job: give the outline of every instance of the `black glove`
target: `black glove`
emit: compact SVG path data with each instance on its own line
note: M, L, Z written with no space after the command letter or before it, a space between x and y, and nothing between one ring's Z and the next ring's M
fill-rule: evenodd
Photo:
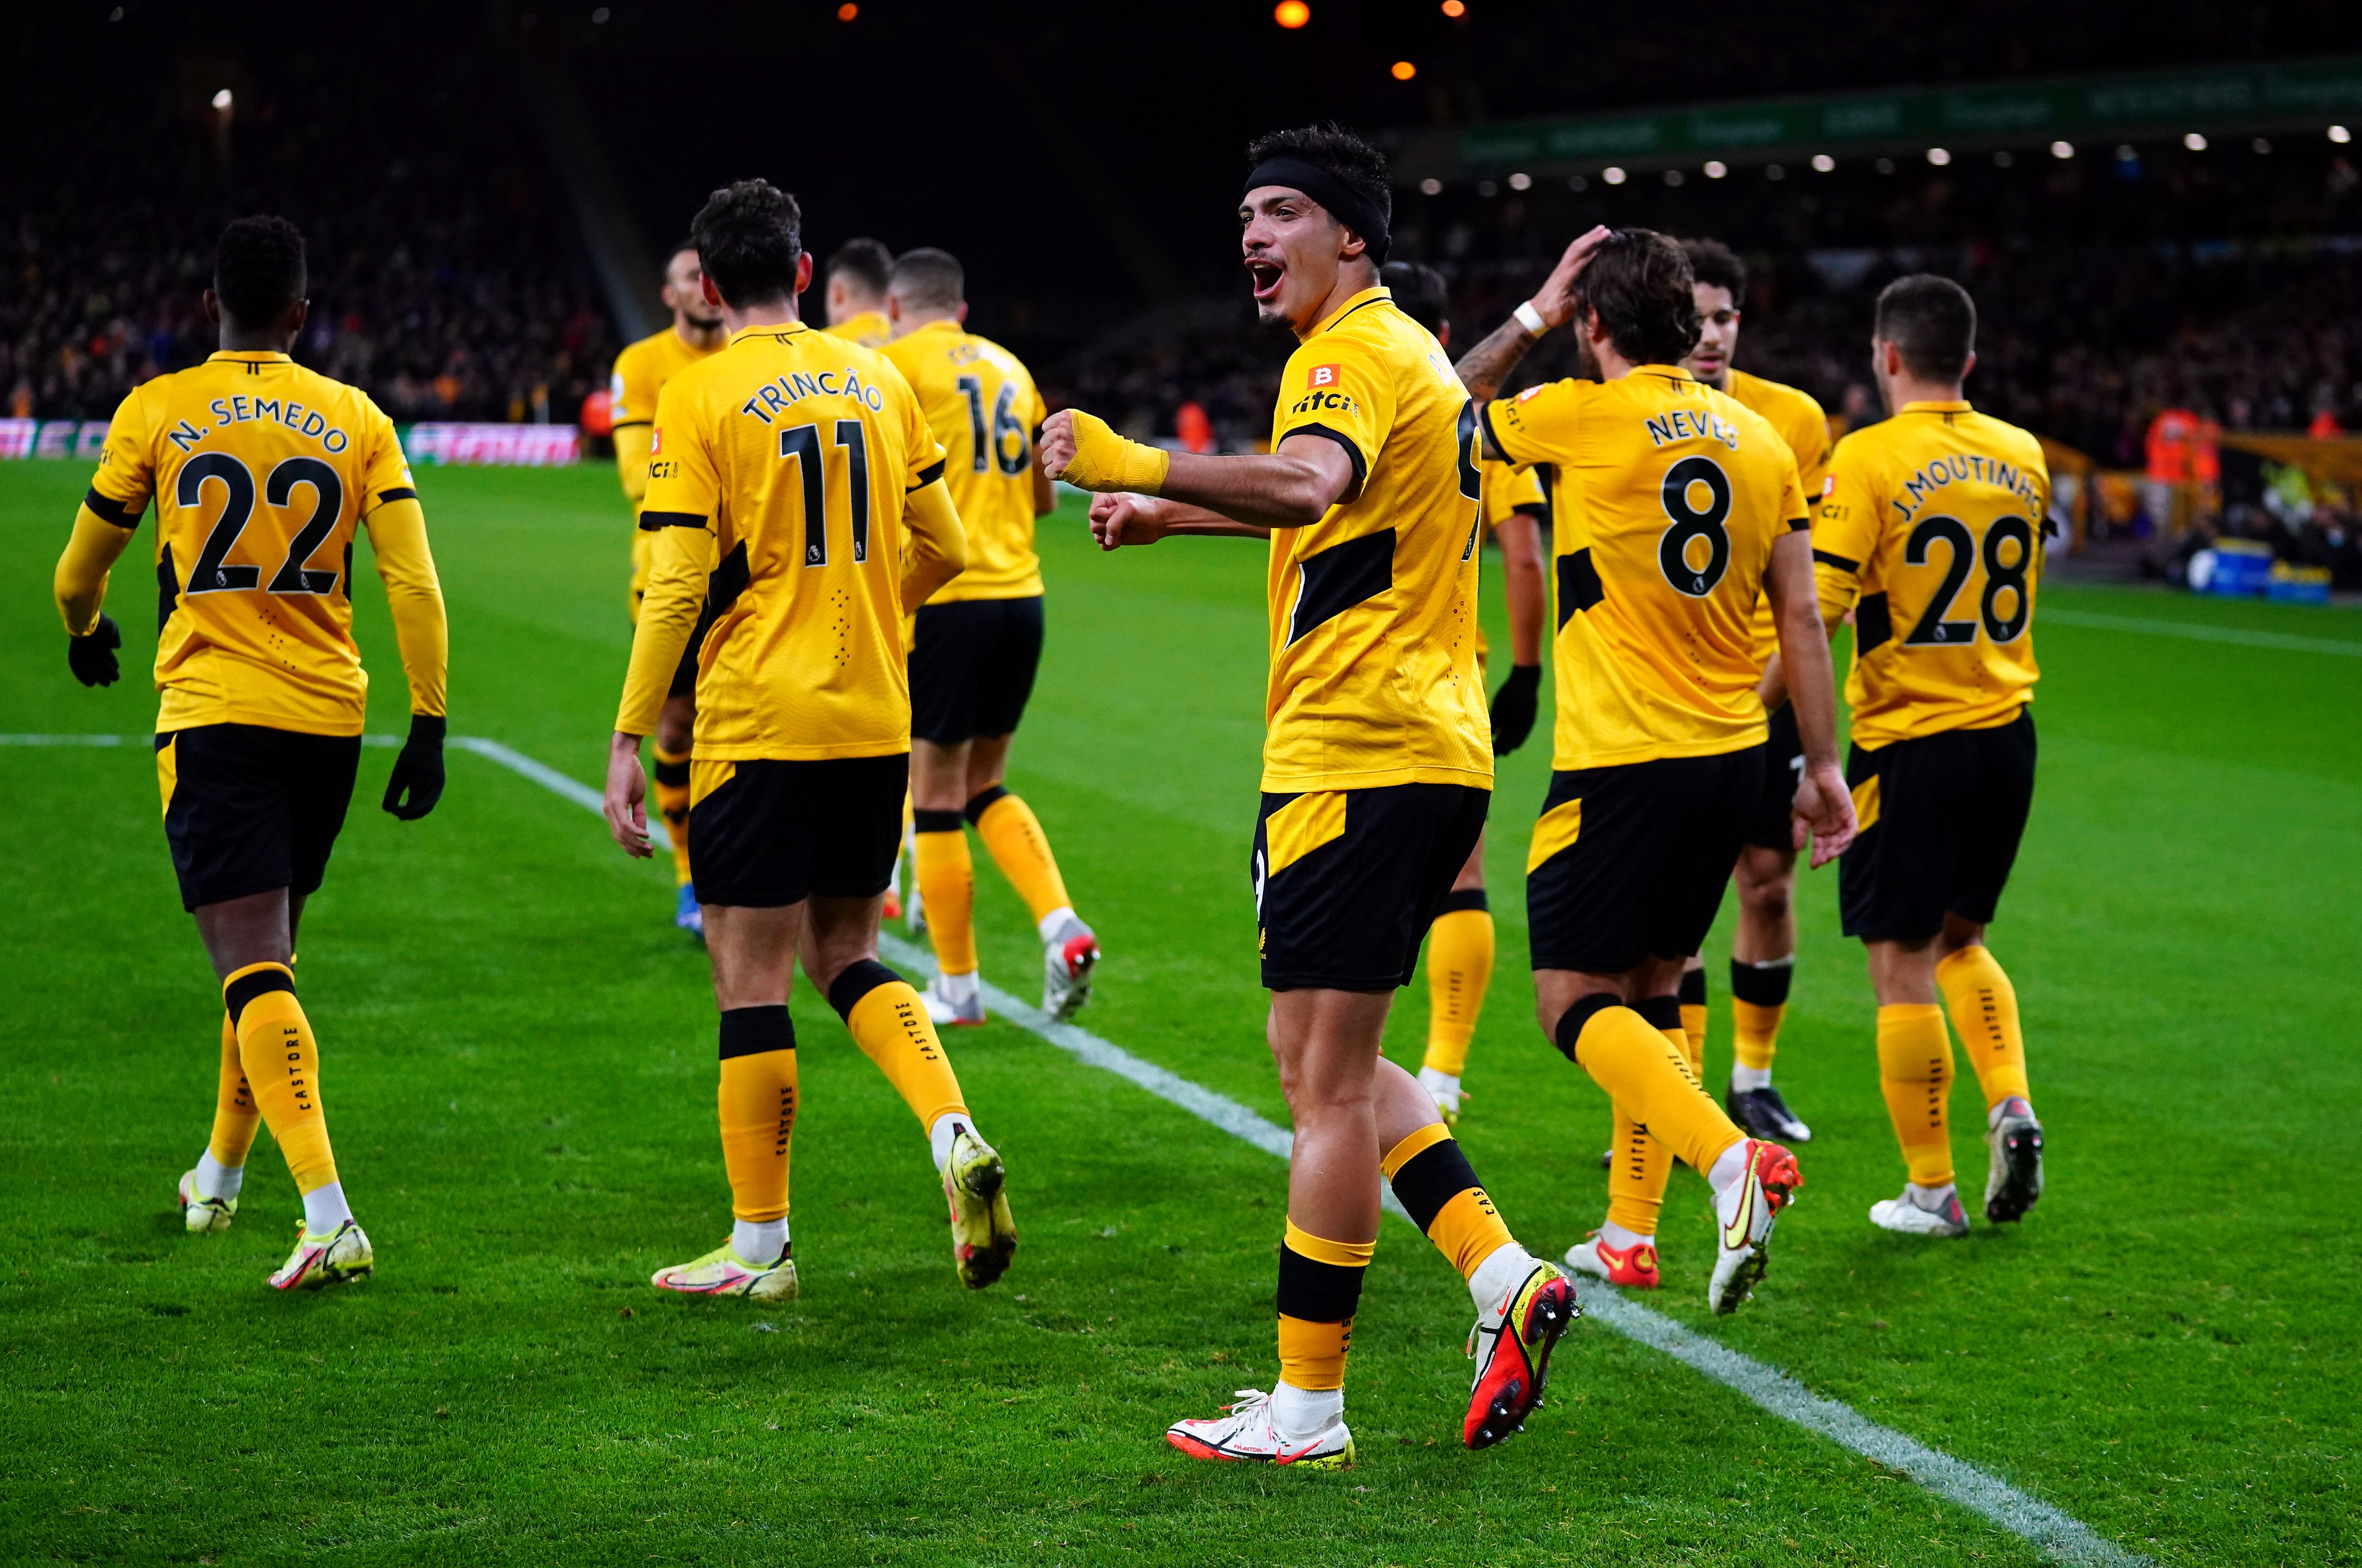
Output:
M1493 747L1496 756L1515 752L1529 738L1536 719L1540 666L1514 666L1493 699L1490 713L1493 730Z
M446 777L442 753L447 721L440 716L413 715L411 733L394 765L382 802L382 809L403 821L416 821L427 815L438 801L445 786ZM405 789L408 792L408 804L400 803Z
M90 634L69 638L68 659L71 671L84 687L111 686L120 678L119 663L115 651L123 645L119 630L112 618L102 613Z

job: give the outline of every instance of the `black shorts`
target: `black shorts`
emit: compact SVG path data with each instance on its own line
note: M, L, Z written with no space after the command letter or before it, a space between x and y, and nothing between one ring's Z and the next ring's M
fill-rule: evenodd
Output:
M698 662L702 645L716 617L710 598L702 608L673 677L668 693L669 697L694 696L698 674Z
M1685 958L1697 953L1714 920L1761 789L1764 750L1760 745L1716 756L1672 758L1554 773L1529 854L1527 891L1532 967L1622 975L1650 958Z
M184 906L187 910L281 889L299 898L317 890L349 805L361 744L360 736L326 736L245 724L223 723L157 734L155 746L165 829Z
M945 745L1012 734L1019 724L1032 689L1043 643L1043 602L1039 595L1020 599L963 601L922 606L917 613L915 643L910 660L913 737Z
M1362 992L1390 991L1410 983L1421 942L1482 834L1491 796L1488 790L1453 784L1415 783L1342 791L1262 795L1250 870L1256 895L1263 985L1273 991L1313 988Z
M2030 712L2022 710L2015 719L1996 727L1954 730L1850 753L1847 776L1863 828L1840 861L1839 889L1843 934L1870 941L1919 941L1939 935L1948 913L1981 925L1992 922L2014 860L2031 804L2036 757L2036 731Z
M695 894L699 904L770 909L793 904L808 897L873 898L887 889L901 839L903 801L908 788L909 755L814 760L692 761L689 845Z
M1794 795L1803 776L1804 757L1794 706L1790 702L1770 716L1761 787L1747 829L1745 842L1755 846L1793 852L1793 811Z

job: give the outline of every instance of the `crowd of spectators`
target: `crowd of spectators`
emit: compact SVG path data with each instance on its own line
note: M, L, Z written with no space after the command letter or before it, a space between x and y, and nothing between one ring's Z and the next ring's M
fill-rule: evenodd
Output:
M1753 274L1738 360L1746 369L1805 387L1849 425L1879 416L1866 366L1871 308L1880 288L1905 271L1955 275L1978 297L1982 325L1971 394L1981 405L2116 469L2141 469L2147 429L2160 410L2185 406L2232 429L2353 430L2362 426L2362 331L2347 303L2362 295L2362 207L2353 170L2338 150L2257 153L2242 142L2237 166L2160 149L2125 160L2105 148L2066 174L2014 158L1943 172L1863 169L1824 180L1798 171L1779 182L1749 170L1722 189L1701 191L1702 180L1611 193L1592 179L1519 195L1499 189L1398 197L1396 254L1437 265L1452 283L1454 322L1470 336L1490 330L1539 285L1564 241L1595 221L1728 237L1749 258ZM1205 407L1222 443L1242 447L1261 437L1288 344L1258 331L1243 301L1164 313L1086 348L1051 373L1052 388L1144 434L1169 435L1183 403ZM1574 371L1570 345L1562 335L1529 359L1512 386Z
M200 360L216 346L201 307L215 237L229 217L266 210L293 219L307 236L312 309L295 357L369 392L395 419L572 420L584 394L603 384L616 345L564 199L519 114L514 85L489 81L490 62L461 49L447 52L428 76L354 70L352 61L312 57L300 44L272 56L268 77L232 68L203 76L188 71L151 98L131 94L14 166L0 195L0 414L104 420L137 381ZM392 125L427 132L389 138Z

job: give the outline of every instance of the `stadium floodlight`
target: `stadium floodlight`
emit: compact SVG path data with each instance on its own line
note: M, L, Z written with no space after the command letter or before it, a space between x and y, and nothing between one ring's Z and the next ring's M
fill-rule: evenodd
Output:
M1417 67L1413 62L1407 61L1396 61L1390 68L1390 73L1395 80L1404 82L1411 81L1417 75Z
M1429 177L1420 181L1418 188L1423 194L1432 196L1440 194L1444 187L1440 178Z
M1281 0L1273 12L1274 21L1282 28L1292 30L1305 27L1310 19L1310 6L1302 0Z
M1620 186L1625 182L1628 177L1626 171L1620 167L1609 166L1603 171L1603 177L1608 185Z
M2351 141L2351 133L2345 125L2333 125L2328 129L2328 138L2333 143L2344 144Z
M2007 149L1999 149L1994 152L1992 160L1995 167L2005 169L2014 167L2014 154Z
M2184 135L2182 143L2186 149L2195 152L2206 150L2208 144L2206 137L2202 133L2194 131Z
M1726 177L1728 171L1727 165L1718 160L1707 160L1704 166L1704 173L1710 179L1719 180Z
M2267 138L2257 137L2251 143L2251 150L2257 155L2268 155L2272 149L2271 142Z
M1893 174L1895 170L1895 165L1892 158L1881 157L1874 160L1874 167L1877 172L1882 175Z
M1679 187L1684 183L1685 177L1683 171L1677 169L1668 169L1663 171L1663 182L1669 187Z
M1462 0L1442 0L1440 7L1442 14L1448 17L1457 19L1465 16L1467 8Z
M1522 192L1531 188L1532 179L1529 173L1518 171L1509 174L1507 182L1512 190Z
M1931 165L1941 167L1948 165L1951 160L1951 155L1948 149L1939 147L1930 147L1925 155Z
M1480 197L1490 198L1496 195L1499 188L1496 182L1491 180L1483 180L1478 182L1477 191Z
M1783 167L1777 163L1767 164L1764 171L1767 179L1774 181L1780 181L1784 179L1785 171Z
M590 20L595 25L603 25L611 19L611 8L602 6L596 8L591 12Z
M211 99L212 107L217 111L226 112L231 109L233 103L233 95L231 90L225 88L217 91Z
M2062 139L2053 141L2050 145L2050 153L2056 159L2064 160L2075 157L2075 149L2071 143Z
M1812 166L1816 171L1827 173L1833 171L1837 165L1834 158L1826 154L1816 154L1811 160Z

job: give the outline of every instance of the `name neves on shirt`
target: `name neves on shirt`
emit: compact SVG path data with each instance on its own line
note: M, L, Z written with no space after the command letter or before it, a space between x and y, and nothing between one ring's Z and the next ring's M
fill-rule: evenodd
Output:
M1653 445L1660 448L1671 442L1692 439L1718 440L1733 452L1738 449L1738 432L1735 423L1703 410L1675 409L1665 414L1647 418L1644 425Z

